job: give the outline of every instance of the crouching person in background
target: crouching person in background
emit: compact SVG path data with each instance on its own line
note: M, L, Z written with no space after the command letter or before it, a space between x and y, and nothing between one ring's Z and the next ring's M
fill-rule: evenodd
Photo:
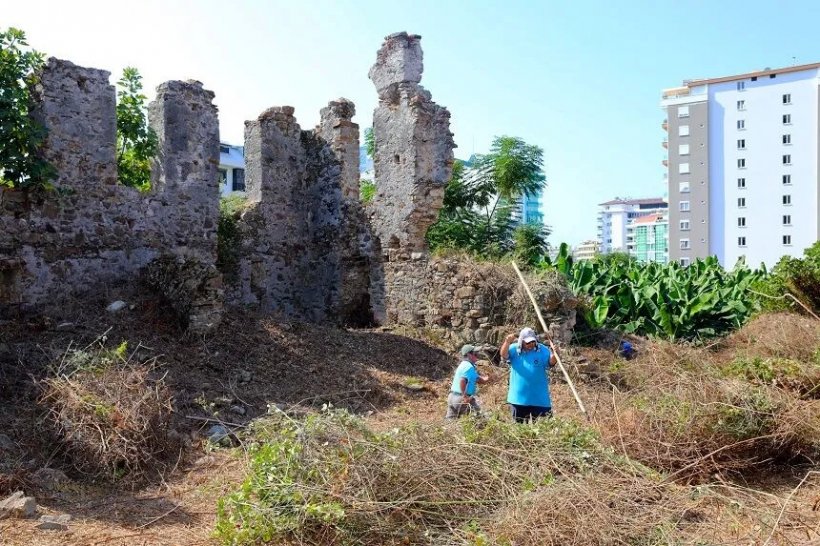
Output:
M446 419L456 419L466 414L479 415L480 407L476 399L477 385L489 382L489 376L480 375L475 365L478 359L474 346L468 344L463 346L460 351L462 359L455 372L450 392L448 396Z

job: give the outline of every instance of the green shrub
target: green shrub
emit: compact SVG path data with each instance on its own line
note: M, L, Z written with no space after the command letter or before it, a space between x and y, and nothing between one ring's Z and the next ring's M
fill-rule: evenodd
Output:
M220 199L219 218L217 228L217 267L222 274L226 283L230 284L236 281L236 277L238 273L239 259L241 248L241 235L238 224L241 214L247 206L247 199L239 195L229 195Z

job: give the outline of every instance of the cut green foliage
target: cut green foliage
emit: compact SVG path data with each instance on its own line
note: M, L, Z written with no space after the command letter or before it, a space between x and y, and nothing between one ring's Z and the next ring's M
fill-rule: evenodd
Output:
M557 418L520 426L494 417L481 421L465 419L451 425L413 425L383 433L373 432L361 420L341 411L328 411L297 422L277 412L255 427L256 444L251 448L251 473L240 490L219 501L217 535L225 544L254 544L262 542L282 544L440 544L452 536L454 526L462 529L456 532L493 535L492 522L499 512L515 506L533 492L559 485L567 486L580 477L599 472L606 476L621 475L625 468L634 479L656 480L600 444L597 433L572 421Z
M749 289L766 276L765 270L751 270L740 263L731 271L724 270L714 257L698 260L686 268L677 264L641 263L627 259L598 259L574 263L566 244L562 244L557 257L544 263L544 267L557 269L566 276L574 293L588 297L582 316L591 328L605 327L618 329L626 332L675 339L697 339L713 337L740 327L759 307L758 299Z
M41 156L41 147L47 134L46 128L31 117L32 95L31 91L38 80L38 72L43 66L43 54L29 49L24 32L14 27L0 32L0 185L21 189L52 188L50 181L56 177L56 170Z
M138 188L141 192L150 190L151 161L158 151L158 141L154 130L148 126L146 111L146 97L142 92L142 78L137 69L132 67L126 67L118 83L116 114L117 118L117 161L119 180L124 185Z

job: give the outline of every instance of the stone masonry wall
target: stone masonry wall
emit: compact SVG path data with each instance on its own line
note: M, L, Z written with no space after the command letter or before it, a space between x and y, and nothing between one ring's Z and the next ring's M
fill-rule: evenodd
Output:
M354 103L340 98L322 109L320 125L313 131L303 131L295 120L293 107L274 107L265 111L255 120L246 122L245 154L247 191L250 202L239 223L242 243L236 284L228 288L231 301L257 305L264 310L315 321L329 320L358 325L369 324L373 320L369 300L370 238L358 198L358 126L350 120L355 113Z
M218 215L218 124L212 93L204 90L199 82L169 82L159 87L157 99L151 107L151 124L159 135L161 152L153 190L146 195L117 183L115 93L107 71L79 67L69 62L52 58L43 69L35 94L34 116L45 125L49 133L42 152L57 169L56 191L36 193L7 189L0 191L0 301L0 310L49 304L63 296L135 279L141 268L160 255L171 254L182 260L193 259L212 269L216 256L215 227ZM212 298L219 298L218 282L207 294Z
M436 220L443 201L444 190L452 171L454 141L449 130L449 112L432 101L430 93L420 85L423 65L419 36L402 32L387 36L369 73L379 95L379 103L374 113L373 127L376 146L375 159L376 195L368 208L384 275L384 308L379 307L379 296L373 293L375 315L382 321L421 325L424 319L418 304L426 284L425 273L428 259L425 233Z

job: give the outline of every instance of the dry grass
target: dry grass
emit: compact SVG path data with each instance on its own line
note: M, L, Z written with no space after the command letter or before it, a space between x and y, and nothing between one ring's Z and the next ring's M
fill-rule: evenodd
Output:
M139 363L127 359L125 353L128 345L124 344L113 351L102 346L67 352L52 376L45 380L41 403L48 408L51 422L61 445L74 468L86 476L138 483L150 475L154 476L163 464L178 454L178 447L168 434L173 410L171 394L163 379L157 376L155 360Z

